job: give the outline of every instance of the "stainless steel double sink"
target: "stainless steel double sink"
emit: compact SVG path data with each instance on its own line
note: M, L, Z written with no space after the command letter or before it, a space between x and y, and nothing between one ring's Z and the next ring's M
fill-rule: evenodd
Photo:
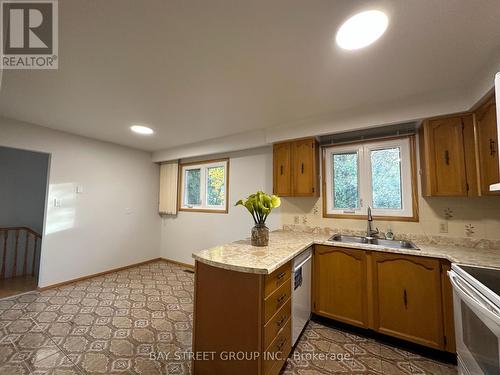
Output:
M409 250L420 250L413 242L405 240L390 240L366 237L358 236L352 236L337 234L335 234L327 241L336 242L366 244L389 248Z

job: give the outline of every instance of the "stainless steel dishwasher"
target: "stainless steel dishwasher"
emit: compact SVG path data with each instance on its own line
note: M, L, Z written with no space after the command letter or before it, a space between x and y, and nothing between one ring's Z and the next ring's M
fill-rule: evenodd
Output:
M312 265L312 248L309 248L294 258L293 263L293 267L292 316L292 345L294 345L310 318L311 314L311 287Z

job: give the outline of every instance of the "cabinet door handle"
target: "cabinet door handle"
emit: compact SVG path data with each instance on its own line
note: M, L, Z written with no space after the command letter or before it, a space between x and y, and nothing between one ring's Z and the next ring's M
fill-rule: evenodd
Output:
M304 174L304 163L302 163L301 166L301 173Z
M494 156L496 152L495 141L492 139L489 140L490 150L490 155L493 156Z
M280 168L280 175L283 175L283 165L281 165Z
M279 280L283 279L283 278L286 274L286 272L281 272L281 273L277 275L277 279Z
M449 151L447 150L445 150L444 154L444 158L446 165L450 165L450 158Z
M284 323L286 319L286 315L285 315L281 317L279 321L276 322L277 325L280 329L283 323Z
M409 308L408 307L408 300L407 291L408 290L404 289L403 298L405 309Z
M280 351L281 351L281 350L283 347L286 341L286 338L284 339L280 342L281 343L277 345L277 350Z
M287 295L285 294L281 295L280 297L278 297L277 301L278 305L281 305L284 301Z

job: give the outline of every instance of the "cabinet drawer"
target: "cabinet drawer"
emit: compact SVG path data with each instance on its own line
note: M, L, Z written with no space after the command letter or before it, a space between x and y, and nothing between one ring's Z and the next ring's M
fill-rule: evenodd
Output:
M291 299L289 298L285 304L280 308L264 327L264 348L267 348L275 338L280 331L285 325L289 319L291 315Z
M282 285L285 281L291 277L291 264L290 262L282 266L272 273L268 275L267 274L265 278L265 282L264 297L266 298Z
M268 297L264 300L264 322L268 322L275 314L287 301L290 297L291 293L291 279L289 278L276 290Z
M266 350L264 354L263 369L263 374L267 375L278 374L280 370L287 358L290 352L291 348L291 319L289 319L273 341Z

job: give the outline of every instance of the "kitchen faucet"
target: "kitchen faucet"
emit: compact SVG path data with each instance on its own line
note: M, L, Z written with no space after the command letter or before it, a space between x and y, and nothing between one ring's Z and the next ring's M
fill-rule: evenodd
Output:
M367 216L367 232L366 237L370 239L374 237L378 237L379 231L377 227L376 230L374 230L372 228L372 223L373 219L371 207L369 206L368 205Z

